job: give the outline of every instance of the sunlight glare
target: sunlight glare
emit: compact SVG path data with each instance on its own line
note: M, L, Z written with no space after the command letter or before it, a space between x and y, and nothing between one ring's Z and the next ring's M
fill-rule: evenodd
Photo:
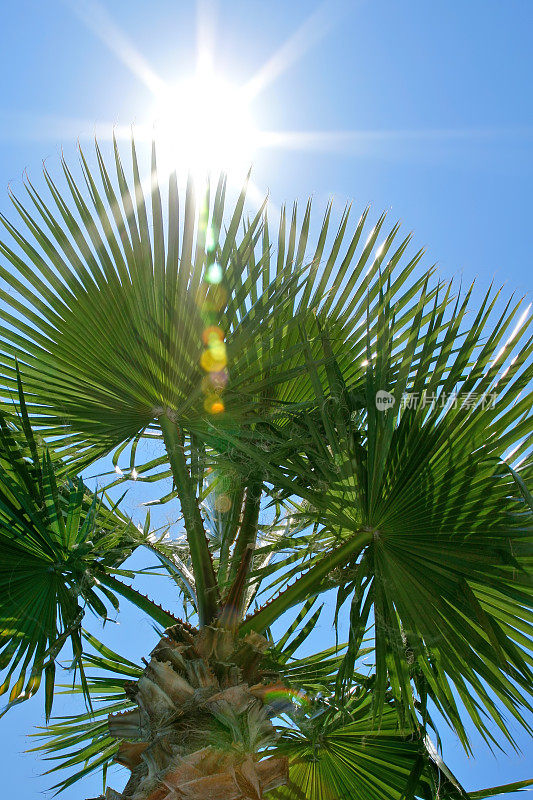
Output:
M191 77L173 86L167 86L157 94L152 116L158 152L163 168L169 171L184 166L196 175L220 171L232 174L246 172L252 163L257 135L244 94L210 70L203 69Z

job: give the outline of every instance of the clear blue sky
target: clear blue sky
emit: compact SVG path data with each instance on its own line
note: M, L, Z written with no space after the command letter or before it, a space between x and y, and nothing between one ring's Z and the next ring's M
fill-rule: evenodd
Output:
M417 244L427 246L427 264L437 262L446 277L460 273L467 282L478 276L482 288L493 278L522 294L531 289L531 185L533 174L532 48L533 4L530 0L357 0L320 5L294 0L222 0L203 9L204 18L213 22L216 70L238 84L245 83L270 61L270 80L253 102L252 112L262 130L313 132L307 147L261 150L255 158L254 181L261 190L269 190L274 204L314 195L318 213L332 194L338 207L352 199L359 210L369 201L377 212L390 208L391 219L401 218L406 230L415 229ZM131 67L133 54L139 72L148 67L165 81L174 81L191 70L196 58L196 3L185 0L107 0L105 7L76 0L22 0L4 5L0 43L2 86L0 97L0 211L8 211L7 185L19 186L24 168L37 180L43 157L53 172L61 147L70 154L77 137L91 134L96 126L126 125L144 119L152 101L149 89ZM3 761L3 792L20 800L34 800L51 782L38 776L44 765L32 755L22 755L30 726L40 722L40 700L34 699L0 720L0 749ZM528 777L528 743L522 735L523 754L494 758L482 745L475 760L466 760L452 736L444 736L450 766L470 789ZM150 627L127 609L120 626L111 630L124 654L136 658L146 653L153 638ZM65 800L99 794L97 780L66 792ZM314 640L319 647L331 628L325 619Z

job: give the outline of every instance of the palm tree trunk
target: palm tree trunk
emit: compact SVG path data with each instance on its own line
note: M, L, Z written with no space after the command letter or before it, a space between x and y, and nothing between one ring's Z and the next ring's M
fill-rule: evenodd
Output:
M290 701L278 699L281 685L271 682L275 676L260 669L268 642L264 637L252 632L242 639L230 630L209 626L198 631L182 622L168 629L154 650L141 678L127 687L127 692L138 708L109 717L109 732L121 742L116 760L132 772L122 794L108 789L105 800L262 800L266 792L286 784L288 779L287 758L268 756L268 747L276 738L270 719L288 708ZM277 689L276 702L268 700Z

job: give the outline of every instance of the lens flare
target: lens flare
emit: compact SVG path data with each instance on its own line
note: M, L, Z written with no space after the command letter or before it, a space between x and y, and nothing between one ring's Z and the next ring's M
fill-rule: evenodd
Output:
M209 413L214 415L219 414L223 412L225 408L223 402L217 394L213 396L207 396L204 402L204 409Z
M217 242L215 234L212 227L208 227L206 234L206 248L207 252L213 252L216 248Z
M232 506L232 502L230 498L227 494L223 494L216 497L214 505L216 510L222 513L226 513L230 510Z
M210 348L203 351L200 360L201 366L205 372L219 373L227 366L227 359L225 347L219 348L218 347L215 352Z
M228 379L228 375L227 370L223 370L220 372L210 372L202 378L201 387L204 394L215 394L220 395L227 383Z
M226 348L224 342L218 342L209 345L209 350L212 356L215 361L223 361L226 357Z
M223 389L226 385L228 381L228 373L225 368L223 371L210 373L209 379L215 391L217 390L219 391Z
M309 703L308 698L303 692L289 688L279 682L274 684L253 687L251 691L256 696L260 698L264 704L270 706L278 714L285 713L291 710L295 705L299 707L306 707Z
M206 300L212 300L213 295L221 291L219 286L208 285L209 273L205 277L199 293L200 298L203 292L204 301L200 304L206 326L202 333L202 341L205 347L200 357L200 365L206 374L201 380L201 388L205 397L203 405L205 411L212 415L217 415L226 411L221 395L228 380L227 365L227 356L224 331L217 325L208 323L214 320L215 315L210 313L209 304ZM222 279L222 268L215 262L209 269L219 268L217 274L211 273L211 277L214 282Z
M210 284L220 284L223 277L223 273L221 265L215 262L207 268L205 280Z
M224 341L224 333L220 327L216 326L209 326L204 329L202 336L202 340L204 345L208 345L215 341Z

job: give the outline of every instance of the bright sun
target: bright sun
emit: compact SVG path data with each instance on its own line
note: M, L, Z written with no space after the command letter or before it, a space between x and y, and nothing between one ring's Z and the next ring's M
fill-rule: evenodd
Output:
M244 172L250 167L256 146L258 133L254 125L244 92L233 86L212 72L205 70L172 86L166 86L157 94L151 116L153 120L155 137L158 148L158 158L164 170L185 166L197 175L209 172L223 171L232 174Z
M230 184L240 187L258 152L283 147L292 149L336 147L350 136L349 132L312 132L261 130L254 122L250 107L271 83L276 80L330 29L332 16L328 2L323 2L273 54L239 86L235 86L221 75L215 56L216 21L211 3L197 0L196 71L186 79L175 82L166 81L113 20L99 0L87 0L71 6L83 21L114 53L138 79L149 92L152 99L149 106L138 115L135 130L136 141L156 142L158 170L162 173L192 173L198 180L209 174L225 173ZM132 128L107 122L99 125L100 139L109 136L130 141ZM251 180L247 185L247 196L254 203L263 204L266 193ZM42 129L47 122L38 120Z

